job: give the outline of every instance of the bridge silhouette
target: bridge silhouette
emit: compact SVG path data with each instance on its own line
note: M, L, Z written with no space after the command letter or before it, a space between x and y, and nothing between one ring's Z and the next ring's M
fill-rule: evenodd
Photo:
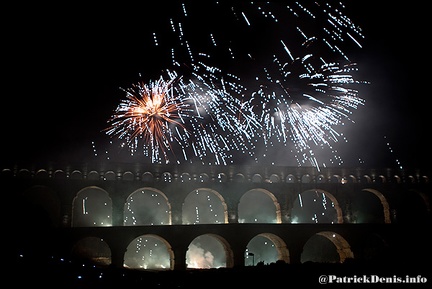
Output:
M71 258L78 256L120 268L125 267L125 255L130 244L139 237L152 237L164 244L169 258L169 270L183 270L188 268L187 252L194 239L200 236L210 236L223 246L223 257L227 268L244 267L248 244L256 235L265 238L275 246L278 260L292 264L302 263L307 243L313 238L319 236L332 244L337 255L336 262L343 263L349 260L370 261L387 258L389 262L401 260L414 262L430 254L430 229L431 221L430 204L431 190L428 172L385 169L341 168L324 168L319 171L315 168L264 166L178 166L97 162L72 164L18 165L2 168L1 181L14 205L15 227L20 227L20 233L15 233L17 250L40 250ZM164 224L149 224L142 220L135 225L127 224L127 205L133 195L145 191L153 192L165 201L166 215ZM186 223L185 200L195 191L212 195L218 201L221 209L218 223ZM320 222L318 218L313 222L295 222L295 207L301 193L318 193L331 202L334 218ZM271 222L249 220L239 208L248 192L260 193L273 203L273 213ZM98 213L109 217L105 224L92 222L99 216L83 214L83 200L92 196L95 192L103 197L97 201L105 205ZM103 245L99 252L87 253L85 246L77 246L81 240L101 240ZM365 207L361 213L356 204L364 195L375 200L374 210ZM360 214L367 215L369 219L360 220ZM96 250L92 244L87 251Z

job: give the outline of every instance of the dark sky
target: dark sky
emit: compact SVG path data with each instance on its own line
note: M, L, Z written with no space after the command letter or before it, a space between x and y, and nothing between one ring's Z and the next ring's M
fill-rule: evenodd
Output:
M62 160L71 161L88 160L92 155L91 142L99 140L110 116L124 94L120 89L138 81L140 73L146 77L155 77L170 60L153 52L149 46L152 31L163 31L170 18L178 16L178 4L173 6L173 1L157 1L158 4L125 7L111 6L97 7L63 4L47 7L37 5L11 8L11 21L6 43L11 49L5 57L11 68L7 72L13 79L5 85L9 92L3 95L2 126L3 138L2 161L51 161ZM428 44L426 20L426 4L422 1L397 2L368 0L364 1L346 1L345 14L363 29L362 49L357 50L354 56L363 77L371 83L361 90L367 104L356 115L356 124L345 131L350 146L340 147L340 153L364 159L366 166L397 166L397 158L404 167L426 167L431 156L426 136L430 133L430 121L426 116L429 104L428 97ZM214 17L214 31L230 23L208 10L197 18L195 30L206 17ZM226 37L248 37L234 35L235 31L228 29Z

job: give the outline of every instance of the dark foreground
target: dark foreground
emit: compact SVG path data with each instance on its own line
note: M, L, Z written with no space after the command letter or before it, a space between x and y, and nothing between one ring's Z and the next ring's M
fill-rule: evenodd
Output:
M409 263L413 260L394 260L390 262L373 262L357 263L352 260L339 264L308 263L298 264L289 264L278 262L270 264L235 268L201 269L189 269L182 271L145 271L123 268L103 267L81 262L74 262L55 257L39 258L26 258L22 256L17 256L12 272L6 276L8 288L81 288L102 289L116 288L120 289L133 288L229 288L360 288L432 288L432 270L429 264ZM321 281L328 284L320 284Z

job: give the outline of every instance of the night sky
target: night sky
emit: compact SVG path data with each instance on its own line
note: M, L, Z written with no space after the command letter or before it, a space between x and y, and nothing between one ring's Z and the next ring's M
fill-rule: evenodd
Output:
M3 95L2 125L3 139L1 160L6 162L59 161L87 161L93 158L92 141L101 142L107 138L102 130L107 127L107 121L124 95L120 87L127 87L141 79L153 79L169 66L171 60L151 47L152 31L165 31L161 27L168 24L171 15L177 16L180 1L154 1L158 4L143 4L139 7L97 6L62 4L53 7L34 5L11 8L10 30L5 37L11 39L3 42L11 48L5 57L11 68L6 72L13 79L5 84L9 92ZM363 29L362 48L350 53L360 69L362 78L371 83L360 89L360 96L366 100L365 105L355 112L355 124L343 130L348 142L338 149L346 160L345 166L359 165L381 167L427 168L430 157L430 146L427 137L431 129L430 121L426 116L430 105L428 100L429 88L427 34L425 1L396 2L369 1L346 1L345 15ZM198 8L186 1L191 17L196 17L197 22L213 16L214 27L201 27L205 34L209 30L243 42L241 38L248 35L235 35L236 31L229 28L230 21L216 15L202 3ZM233 67L237 70L242 64L220 57L217 63L228 70ZM199 16L194 16L199 8L204 12ZM261 42L255 49L267 48ZM228 1L220 1L228 6Z

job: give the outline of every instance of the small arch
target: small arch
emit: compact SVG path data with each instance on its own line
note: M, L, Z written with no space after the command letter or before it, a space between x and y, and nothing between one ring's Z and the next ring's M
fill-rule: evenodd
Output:
M83 174L82 172L78 170L74 170L70 175L70 179L77 180L82 180L83 178Z
M292 174L288 174L285 179L285 182L288 183L296 183L296 177Z
M218 173L217 176L217 181L221 183L224 183L228 181L228 178L226 174L224 173Z
M208 182L210 179L209 175L206 173L201 173L199 176L199 182L204 183L204 182Z
M108 171L106 172L105 172L104 176L104 180L111 181L117 180L116 179L116 175L114 171Z
M90 171L87 175L87 179L90 180L98 180L100 179L100 175L99 172L98 172L94 170Z
M141 181L149 183L154 181L154 175L150 172L147 171L142 174Z
M86 263L96 264L102 266L109 266L111 263L111 250L109 246L102 238L93 236L89 236L80 239L73 245L71 254L73 259Z
M240 183L242 183L246 181L246 177L241 173L237 173L234 177L234 181Z
M49 178L49 174L47 170L43 169L41 169L36 172L35 177L37 179L47 179Z
M280 175L275 174L271 174L270 179L269 177L269 182L272 183L279 183L281 180L279 176Z
M320 174L321 175L318 175L316 179L317 183L326 183L326 179L324 175Z
M301 183L311 183L312 181L312 177L308 174L304 174L301 178Z
M342 178L341 176L336 174L336 175L331 176L330 181L330 183L342 183Z
M190 174L185 172L186 173L182 173L180 176L181 183L182 182L188 182L192 180L192 178Z
M263 177L259 174L257 173L253 175L251 179L252 182L255 183L261 183L263 179Z
M127 181L133 181L135 178L133 173L129 171L125 171L127 172L124 172L122 176L122 180Z
M170 244L163 238L154 234L145 234L135 238L129 244L124 255L124 260L123 267L144 270L174 270L174 253Z
M66 179L67 177L66 172L62 170L56 170L54 173L53 177L55 178L53 179Z
M173 175L169 172L164 172L162 175L162 179L164 182L168 182L169 183L173 181Z

